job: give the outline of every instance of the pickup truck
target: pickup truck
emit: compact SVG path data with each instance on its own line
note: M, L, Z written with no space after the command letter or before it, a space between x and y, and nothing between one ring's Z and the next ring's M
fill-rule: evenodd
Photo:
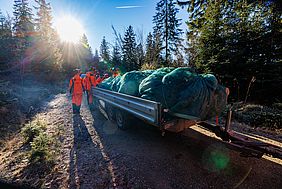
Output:
M173 132L180 133L191 126L196 125L212 132L222 139L222 142L226 144L227 147L241 152L242 155L250 157L256 157L260 158L264 155L268 155L277 158L282 159L282 147L256 140L231 130L231 126L232 106L227 112L225 125L223 126L211 124L210 122L200 120L198 117L171 112L167 109L163 108L159 102L152 101L133 96L95 87L92 91L95 102L100 111L105 112L109 120L115 122L120 129L124 130L128 128L132 123L136 119L142 120L148 124L158 128L164 137L165 132Z

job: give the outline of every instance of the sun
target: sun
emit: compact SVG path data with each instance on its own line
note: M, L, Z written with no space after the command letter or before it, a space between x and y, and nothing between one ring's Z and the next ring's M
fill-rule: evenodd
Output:
M75 43L79 42L80 38L82 37L85 32L83 27L81 23L78 20L71 16L66 15L57 19L55 23L55 27L61 40L66 42Z

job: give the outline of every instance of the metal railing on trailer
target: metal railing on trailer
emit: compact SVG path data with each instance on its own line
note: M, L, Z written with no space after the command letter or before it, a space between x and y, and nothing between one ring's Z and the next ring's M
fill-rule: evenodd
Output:
M163 109L160 103L112 91L95 87L93 90L94 99L97 100L99 105L107 112L109 119L115 120L119 128L124 129L128 127L130 116L131 115L143 120L151 125L157 126L162 132L163 135L165 131L180 132L191 126L196 124L214 133L223 140L225 144L232 149L239 150L243 155L255 157L262 157L264 154L273 156L273 157L282 159L282 150L281 146L277 146L259 141L256 141L239 133L234 132L230 127L231 125L231 120L232 110L230 109L227 114L226 123L224 127L201 121L199 118L193 116L171 113L167 109ZM167 120L165 116L169 115L172 119Z
M150 101L148 100L120 93L99 88L94 88L93 91L94 98L98 100L99 105L104 109L109 112L113 112L113 111L118 114L118 121L123 118L127 119L129 117L126 115L120 115L123 114L130 114L138 118L143 120L148 123L155 126L160 127L161 125L161 109L162 111L161 104L158 102ZM122 129L125 126L121 124L129 124L128 123L128 119L126 122L122 123L120 122L119 125ZM111 115L112 119L113 119L117 116Z

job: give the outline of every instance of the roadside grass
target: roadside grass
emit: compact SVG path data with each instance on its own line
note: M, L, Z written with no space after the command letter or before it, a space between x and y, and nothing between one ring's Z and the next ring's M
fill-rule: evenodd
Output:
M36 120L32 121L27 124L22 128L21 133L24 138L25 142L28 143L33 142L34 138L36 138L41 133L45 131L46 131L47 125L46 121L41 119L38 117L37 116Z
M282 115L281 104L277 104L272 106L267 106L252 104L248 104L238 107L238 108L234 113L234 119L235 119L240 122L250 125L252 127L259 127L261 128L273 130L282 129Z
M274 103L272 106L277 109L282 111L282 103Z
M21 135L23 136L25 144L29 147L27 152L29 155L29 159L31 163L43 162L53 164L54 160L55 162L56 150L58 145L56 140L55 139L56 136L51 136L47 131L47 125L48 125L46 120L39 117L37 117L37 118L24 126L21 131Z
M41 133L37 136L36 136L32 142L30 142L31 148L31 152L30 159L32 162L36 162L40 161L40 162L44 161L46 162L50 162L50 163L54 161L53 153L52 149L50 149L51 146L54 142L53 138L49 137L46 133Z
M20 140L17 152L13 155L15 155L13 162L16 163L12 171L16 178L20 180L20 184L27 184L35 188L41 188L45 186L49 181L46 177L50 178L57 174L56 168L60 151L59 150L61 146L61 142L60 138L62 137L64 128L63 125L49 123L48 118L44 115L39 115L28 123L23 126L21 130L19 140Z

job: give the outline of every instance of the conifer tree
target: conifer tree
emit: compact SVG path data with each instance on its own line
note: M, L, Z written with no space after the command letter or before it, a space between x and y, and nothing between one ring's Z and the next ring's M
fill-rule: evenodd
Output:
M14 7L13 5L14 10L13 15L14 13L14 23L13 27L15 36L20 37L27 37L31 35L34 30L34 26L32 18L33 14L32 15L32 10L29 6L28 0L14 0Z
M141 68L142 66L142 64L144 64L145 55L142 43L140 42L136 47L137 64L138 68Z
M116 67L120 68L121 66L122 61L121 60L121 54L118 42L116 42L113 48L112 55L112 57L111 61L114 67Z
M80 40L80 44L84 47L87 52L86 56L87 55L89 57L93 57L92 50L87 37L86 34L83 34Z
M90 67L90 63L92 62L93 55L92 50L88 41L88 39L86 35L87 34L83 34L83 35L80 40L79 47L79 51L80 51L79 55L81 63L82 66L85 67L89 68Z
M37 50L33 53L36 53L33 60L34 68L33 66L34 71L38 71L42 72L43 70L48 73L46 77L48 77L49 73L54 73L52 74L57 75L61 71L62 63L62 53L58 46L58 37L55 31L52 27L52 15L51 17L52 12L51 8L50 3L48 3L44 0L35 0L36 4L35 8L37 11L35 20L36 42ZM58 77L53 79L59 79Z
M12 20L8 14L6 16L4 15L3 14L0 8L0 36L1 38L5 36L5 37L9 36L10 38L12 35Z
M100 55L103 61L108 62L109 62L110 58L110 53L108 43L105 38L105 36L104 36L100 46Z
M146 64L152 65L153 63L154 50L153 41L153 36L151 32L149 32L149 33L146 40L146 47L145 60L144 60Z
M52 20L51 12L51 8L50 3L48 3L44 0L35 0L37 6L35 6L35 8L37 11L37 17L35 20L35 28L38 35L43 40L47 40L49 41L53 36Z
M178 27L181 25L180 21L181 20L176 17L179 10L180 9L176 8L174 0L160 0L157 4L156 9L156 13L154 17L153 16L154 30L154 34L155 36L159 36L162 42L161 43L161 50L164 50L165 60L165 64L169 64L172 55L176 53L177 47L181 42L181 38L182 30Z
M161 52L163 49L162 44L161 33L159 32L155 33L154 32L153 39L153 63L156 67L160 67L162 65L167 65L167 63L166 63L164 58L163 57L162 55L161 57Z
M159 66L164 64L164 61L161 56L161 41L160 34L157 33L153 35L152 34L150 31L147 37L146 44L146 51L144 61L147 65L150 65L154 67L159 67Z
M0 65L4 65L5 62L5 66L7 69L7 62L8 64L11 60L11 57L13 57L12 50L14 43L14 41L12 35L12 19L8 16L10 15L4 16L0 9ZM4 67L2 68L1 66L1 69L4 69Z
M123 47L122 51L123 55L122 54L123 59L123 63L126 70L127 71L137 70L140 68L138 64L138 61L136 51L136 43L135 34L133 30L133 27L130 25L127 29L124 36L123 43Z
M33 18L32 20L33 13L32 15L32 10L29 6L29 4L28 0L14 0L13 11L14 18L13 25L13 32L17 40L16 41L16 46L14 50L15 55L19 58L21 57L26 49L31 46L34 29Z
M258 91L266 97L271 89L265 86L276 86L275 88L282 86L281 82L273 81L272 78L281 78L278 73L281 68L281 53L276 53L281 50L281 43L277 39L282 37L282 32L276 29L281 28L281 22L277 22L282 15L282 7L280 1L251 1L241 0L233 1L221 0L217 1L211 0L188 0L179 3L182 5L188 5L188 11L190 16L187 22L188 26L188 34L187 32L189 58L190 64L195 65L200 71L211 72L221 75L222 79L227 81L231 78L236 80L241 90L245 89L249 81L250 77L255 76L257 85L264 86ZM238 89L232 89L232 84L226 85L236 92ZM245 94L242 90L240 94Z
M93 64L96 65L100 62L100 58L98 52L98 51L99 50L95 49L95 53L93 59Z

